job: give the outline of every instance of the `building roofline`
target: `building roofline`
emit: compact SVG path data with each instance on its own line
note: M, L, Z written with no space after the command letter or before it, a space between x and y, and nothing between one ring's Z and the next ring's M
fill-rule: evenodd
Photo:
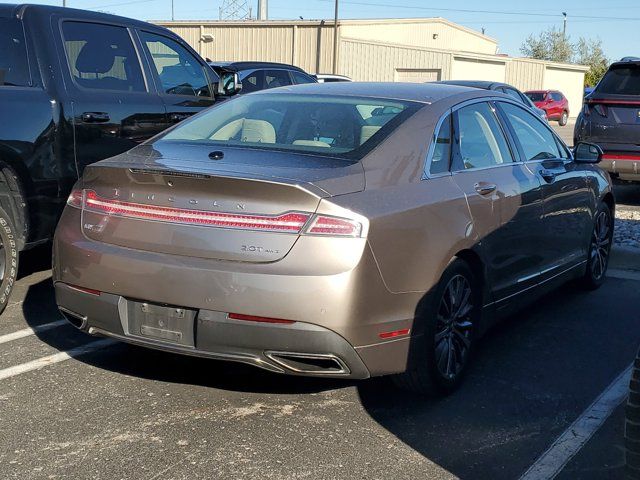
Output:
M147 20L151 23L167 27L191 26L196 25L245 26L249 27L258 26L319 26L323 24L327 26L333 26L333 19L295 20L297 19L285 20L237 20L233 21L223 20L190 20L180 21L158 20ZM498 41L494 38L472 29L455 23L441 17L426 17L424 18L389 18L367 19L344 19L338 21L338 25L369 25L439 23L478 37L498 45Z

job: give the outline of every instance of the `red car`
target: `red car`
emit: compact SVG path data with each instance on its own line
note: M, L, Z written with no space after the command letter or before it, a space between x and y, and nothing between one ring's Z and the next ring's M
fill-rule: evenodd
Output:
M525 93L537 107L545 111L548 120L557 120L560 126L564 126L567 124L569 117L569 103L566 97L561 92L554 90L537 90L535 91L527 91Z

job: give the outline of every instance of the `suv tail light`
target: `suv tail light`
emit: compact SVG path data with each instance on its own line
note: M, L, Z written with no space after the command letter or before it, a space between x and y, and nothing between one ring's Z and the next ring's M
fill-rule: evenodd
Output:
M606 105L600 104L595 104L594 106L594 110L600 115L603 117L607 117L608 113L608 109Z
M67 205L78 209L82 208L83 196L83 190L77 189L73 189L75 190L72 190L69 196L67 201Z

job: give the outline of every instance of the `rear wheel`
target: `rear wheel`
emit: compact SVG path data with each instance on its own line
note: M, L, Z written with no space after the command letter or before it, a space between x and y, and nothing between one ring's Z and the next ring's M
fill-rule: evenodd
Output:
M596 213L589 249L587 268L582 284L587 288L592 290L599 288L604 282L608 266L611 247L612 246L614 225L611 211L608 205L603 202L600 205Z
M568 112L564 111L563 112L559 120L559 125L561 126L565 126L567 125L569 116L568 117Z
M447 267L433 295L415 322L421 322L424 329L424 335L416 339L415 347L412 343L411 362L410 369L406 372L393 377L394 381L399 387L417 393L430 395L450 393L459 385L468 367L473 350L480 310L481 298L478 282L468 264L460 259L456 259Z
M0 314L4 311L9 300L17 275L19 258L15 232L12 220L5 210L0 207Z

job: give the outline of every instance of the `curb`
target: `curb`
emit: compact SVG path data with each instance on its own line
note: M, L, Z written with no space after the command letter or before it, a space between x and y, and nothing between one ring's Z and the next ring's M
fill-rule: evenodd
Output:
M611 248L611 253L609 267L618 270L627 270L640 272L640 248L626 247L615 245Z

